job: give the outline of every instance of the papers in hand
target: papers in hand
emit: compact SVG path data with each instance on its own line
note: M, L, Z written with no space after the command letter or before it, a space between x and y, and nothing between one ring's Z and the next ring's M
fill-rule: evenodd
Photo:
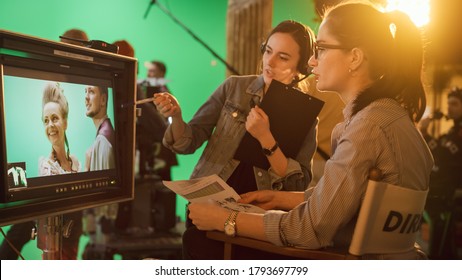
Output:
M243 212L264 213L265 210L254 205L248 204L237 203L240 197L233 188L232 188L217 175L214 174L209 176L205 177L188 180L170 181L163 181L163 184L177 194L181 196L190 202L206 202L211 200L223 207L229 209Z

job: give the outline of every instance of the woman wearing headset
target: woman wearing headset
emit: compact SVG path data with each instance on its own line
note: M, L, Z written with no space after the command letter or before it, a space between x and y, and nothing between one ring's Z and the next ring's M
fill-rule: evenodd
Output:
M262 71L261 75L237 76L230 77L222 83L196 113L188 124L183 120L180 106L176 98L167 93L156 94L154 102L160 113L167 117L172 117L172 121L164 136L164 144L176 153L187 154L193 153L207 140L207 145L191 176L195 178L217 174L240 194L256 190L268 189L272 190L301 191L305 190L311 180L311 161L316 148L316 121L305 137L297 155L293 158L287 157L278 145L269 125L269 118L262 109L255 105L261 102L272 80L274 79L285 84L298 87L300 81L309 74L308 60L312 53L313 32L306 26L291 20L281 22L272 30L262 47ZM189 225L183 237L184 258L222 258L223 244L208 240L203 232L198 230L195 226ZM246 131L259 141L270 166L269 170L261 168L251 163L237 160L234 156ZM210 245L205 247L205 243Z

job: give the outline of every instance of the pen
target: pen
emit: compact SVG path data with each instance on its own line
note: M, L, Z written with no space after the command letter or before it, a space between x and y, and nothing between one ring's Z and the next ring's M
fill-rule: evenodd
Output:
M156 97L149 97L151 98L147 98L139 100L138 100L134 103L126 103L121 105L122 108L124 108L136 105L152 102L155 98Z
M136 105L142 104L154 101L155 97L149 97L151 98L147 98L139 100L136 101L135 104Z

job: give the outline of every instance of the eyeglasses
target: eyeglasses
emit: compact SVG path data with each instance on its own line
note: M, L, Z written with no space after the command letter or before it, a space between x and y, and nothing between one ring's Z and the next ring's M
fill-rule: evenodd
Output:
M342 49L346 50L350 49L350 48L338 45L336 45L317 43L315 41L314 46L314 55L315 59L318 59L319 55L319 51L321 50L332 49Z

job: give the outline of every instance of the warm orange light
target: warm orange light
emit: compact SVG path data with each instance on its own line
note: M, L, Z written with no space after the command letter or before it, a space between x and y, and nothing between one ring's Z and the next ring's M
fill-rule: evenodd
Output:
M419 27L421 27L429 23L430 15L430 0L388 0L385 9L387 11L399 10L407 14L415 24Z

